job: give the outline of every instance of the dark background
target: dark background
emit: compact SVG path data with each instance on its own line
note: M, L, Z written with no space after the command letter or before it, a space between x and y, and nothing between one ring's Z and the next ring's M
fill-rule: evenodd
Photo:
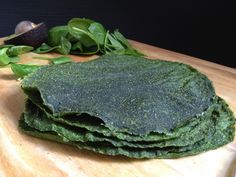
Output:
M49 27L64 24L72 17L86 17L100 22L109 29L119 28L122 33L128 38L171 50L183 53L232 67L236 67L235 57L236 45L235 35L236 29L234 25L236 21L236 10L234 4L228 1L206 1L202 2L198 1L154 1L142 0L138 1L124 0L117 1L107 0L94 1L90 0L42 0L38 1L30 0L25 0L13 1L10 0L1 2L0 9L0 36L5 36L13 33L16 23L22 20L30 20L37 23L44 21Z

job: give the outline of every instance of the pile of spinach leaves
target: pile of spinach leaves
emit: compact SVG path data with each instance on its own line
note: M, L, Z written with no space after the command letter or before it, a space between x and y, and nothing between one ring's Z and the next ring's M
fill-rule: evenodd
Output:
M46 44L45 43L35 50L36 53L46 53L51 51L55 51L65 55L68 54L89 55L96 54L117 54L124 55L143 56L143 54L133 48L125 37L117 30L111 32L108 30L101 24L92 20L84 18L74 18L69 21L67 25L63 26L57 26L50 29L48 33L48 40Z
M17 64L20 60L19 54L20 55L31 51L40 54L52 52L56 52L65 55L69 54L80 55L87 55L98 54L102 55L107 54L130 55L137 56L144 56L142 53L133 48L125 37L117 30L111 32L108 30L101 24L92 20L84 18L74 18L69 21L67 25L61 26L56 26L51 28L48 32L48 38L46 43L43 43L39 48L35 49L31 46L19 45L21 46L7 45L0 45L0 67L10 66L13 72L17 77L22 78L35 70L41 66L34 64ZM50 60L51 64L60 64L72 61L69 57L65 56L53 58L38 57L36 58L46 59Z

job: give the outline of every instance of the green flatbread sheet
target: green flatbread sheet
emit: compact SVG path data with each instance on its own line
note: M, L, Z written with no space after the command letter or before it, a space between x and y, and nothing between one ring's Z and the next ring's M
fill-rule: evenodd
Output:
M37 100L49 112L55 117L60 117L64 115L85 113L98 118L105 123L105 126L116 131L126 132L133 135L143 135L151 133L149 132L168 133L175 128L182 125L203 112L211 105L215 93L212 85L208 78L191 67L181 63L156 60L151 60L140 57L111 55L107 55L91 61L79 63L72 63L57 65L46 66L39 69L24 79L22 83L22 87L26 94L33 100Z
M122 155L134 158L177 158L195 154L219 147L232 141L235 135L235 118L225 101L216 95L211 82L207 77L190 66L181 63L147 59L139 57L116 55L106 55L88 62L43 66L23 79L22 88L28 98L25 109L19 122L22 130L31 135L75 146L79 148L109 155Z
M51 118L47 118L46 114L36 106L29 101L28 101L24 115L25 122L29 125L41 131L55 131L59 134L65 135L69 139L75 141L79 138L79 141L106 141L118 147L123 146L136 147L143 148L154 147L177 146L185 146L191 144L193 144L198 141L204 138L205 134L209 134L209 132L214 131L215 126L211 126L214 122L214 117L211 117L205 120L203 115L201 119L198 119L202 122L194 126L189 126L190 131L182 134L178 137L163 141L156 141L148 142L144 141L134 142L130 142L126 140L122 140L114 136L112 137L108 137L96 132L91 132L84 128L80 128L66 124L55 122ZM207 116L211 116L213 111L220 111L220 108L216 102L213 108L209 112Z
M210 125L216 128L212 131L208 131L204 138L196 142L190 143L185 146L159 146L153 146L154 142L150 146L142 147L138 142L136 145L129 142L121 141L97 136L85 131L79 131L72 128L51 122L51 120L45 117L44 118L45 114L32 104L28 102L26 109L26 111L22 117L21 122L23 122L24 126L20 126L28 133L37 136L46 136L43 138L50 139L49 137L51 133L57 137L55 140L59 140L59 142L75 145L79 148L82 148L105 154L114 155L124 155L129 157L140 158L171 158L180 157L188 155L192 155L197 153L218 147L232 140L234 136L234 129L233 125L235 120L232 113L225 102L219 98L215 104L215 109L212 113L213 124ZM26 128L31 127L32 132ZM177 138L177 143L181 143L184 141L180 141L179 142ZM27 107L29 108L27 112Z

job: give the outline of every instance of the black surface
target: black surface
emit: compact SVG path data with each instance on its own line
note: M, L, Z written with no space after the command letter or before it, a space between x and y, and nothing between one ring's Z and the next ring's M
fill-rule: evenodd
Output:
M235 33L236 29L234 25L236 20L236 15L233 3L226 1L205 1L201 3L198 1L136 1L126 0L114 1L102 0L98 1L86 0L43 0L39 1L27 0L15 1L7 1L1 2L0 11L0 36L4 36L13 33L16 23L22 20L30 20L36 22L44 21L50 27L56 25L65 24L71 17L87 17L99 21L109 29L119 28L122 33L127 37L132 39L164 48L187 54L233 67L236 67L235 58Z

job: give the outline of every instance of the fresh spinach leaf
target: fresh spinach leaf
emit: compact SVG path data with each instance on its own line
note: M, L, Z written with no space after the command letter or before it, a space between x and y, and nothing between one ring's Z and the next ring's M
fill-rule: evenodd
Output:
M22 45L23 46L16 46L10 47L7 51L7 55L11 57L21 55L19 54L23 54L29 52L34 49L34 48L30 46L26 46Z
M72 46L71 50L75 51L76 50L80 50L78 51L83 52L83 47L80 41L77 42L72 45Z
M20 78L25 78L23 77L37 70L40 66L39 65L35 65L19 64L11 64L11 69L16 76Z
M34 59L45 60L50 60L51 58L50 57L40 56L31 57Z
M78 41L80 41L82 46L84 46L83 52L80 53L83 54L94 54L99 52L100 48L99 43L96 38L89 30L90 25L94 22L93 21L88 19L84 19L77 18L70 20L68 24L68 29L71 35L75 36L77 39L78 37Z
M1 49L0 50L0 66L4 66L8 64L9 64L10 60L9 55L8 57L7 52L8 48L3 48Z
M9 57L10 62L8 63L16 63L20 61L20 58L17 56L12 56L14 57Z
M106 31L104 27L99 23L95 22L91 24L88 29L91 34L96 38L96 40L99 44L100 45L104 45L106 35Z
M4 45L0 45L0 49L5 48L9 48L14 46L15 45L10 45L2 44Z
M60 44L58 48L56 50L60 53L65 55L69 54L69 53L71 49L71 44L69 40L63 36L61 36Z
M117 30L115 30L113 34L114 37L125 46L130 49L133 48L125 37Z
M117 41L117 45L118 43L118 42L123 46L123 50L122 48L116 48L116 51L112 51L111 53L120 54L128 55L139 56L143 56L145 55L140 52L139 52L133 48L125 37L117 30L115 30L114 33L111 34L113 38ZM115 44L114 46L116 46Z
M32 57L35 59L46 60L50 61L50 64L59 64L71 62L72 60L70 57L66 56L61 56L53 58L45 57L40 57L42 56L38 57Z
M62 56L58 57L50 59L51 63L54 64L60 64L67 63L72 61L72 59L66 56Z
M92 23L94 23L94 21L89 19L83 18L75 18L71 19L68 23L68 26L69 32L73 35L74 32L74 35L79 37L80 35L84 35L84 32L89 32L89 28ZM74 29L76 31L74 31L70 29ZM80 29L80 31L77 30Z
M65 37L68 35L68 27L66 26L58 26L51 28L48 33L48 40L47 44L50 46L54 47L55 46L59 46L61 43L61 38L62 36Z
M44 43L42 45L32 52L34 52L40 54L47 53L53 51L54 51L54 50L59 48L59 46L56 46L52 47Z
M118 41L116 39L112 34L108 34L108 42L110 42L106 45L109 46L115 50L120 50L124 49L123 45Z

